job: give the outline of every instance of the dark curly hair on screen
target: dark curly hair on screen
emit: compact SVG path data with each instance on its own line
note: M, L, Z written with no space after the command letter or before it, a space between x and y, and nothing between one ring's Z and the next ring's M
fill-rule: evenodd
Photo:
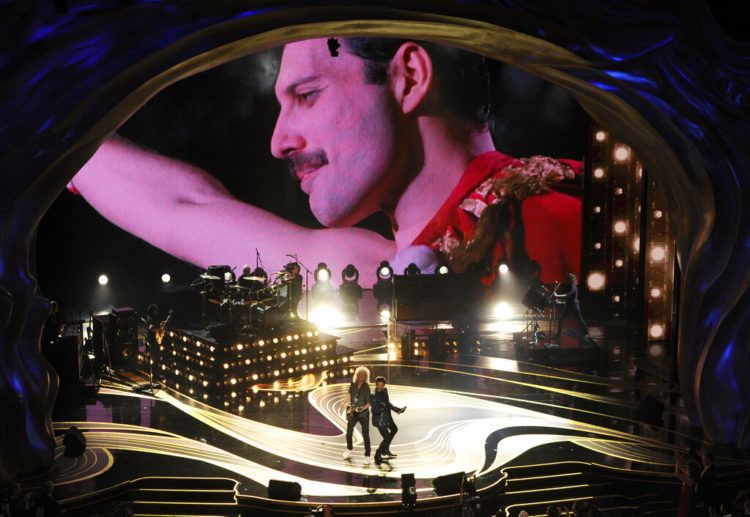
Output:
M366 61L366 81L371 84L385 84L388 74L388 67L397 50L407 41L413 41L423 47L429 54L433 62L434 75L441 97L454 114L467 121L480 130L491 129L491 99L490 76L486 60L483 56L454 47L413 40L390 38L353 38L342 38L343 46L346 51Z

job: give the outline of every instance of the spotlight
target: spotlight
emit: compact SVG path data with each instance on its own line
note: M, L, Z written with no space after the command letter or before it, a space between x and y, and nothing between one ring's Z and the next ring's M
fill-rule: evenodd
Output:
M625 262L621 259L617 259L615 262L615 266L618 267L623 267L624 263Z
M598 167L594 169L593 174L595 178L600 179L604 177L604 169L600 167Z
M404 275L411 276L413 276L421 274L421 271L419 267L414 263L410 263L405 269L404 271Z
M362 287L358 284L359 272L353 264L348 264L341 273L342 283L340 289L340 293L342 301L342 307L344 314L347 318L353 318L357 316L358 312L358 304L362 297Z
M438 268L438 273L442 275L448 274L449 273L449 269L448 266L444 265L443 265Z
M377 276L379 280L390 280L393 274L393 270L390 265L388 261L382 261L379 266L377 272Z
M164 283L169 283L171 280L171 276L169 273L165 273L161 275L161 281Z
M315 270L314 275L315 282L312 287L312 298L316 301L328 304L333 303L333 288L331 284L331 272L325 263L320 262Z
M499 273L502 275L504 275L508 273L509 272L509 268L507 264L503 263L501 263L498 268Z
M339 327L343 320L342 315L332 305L320 305L311 311L309 319L310 321L320 328L327 329Z
M379 307L379 315L381 322L389 322L392 314L391 311L390 306L386 305L382 307Z
M508 303L504 302L499 302L494 309L494 315L497 320L502 321L506 321L512 318L513 314L512 308Z
M98 281L99 285L104 286L105 286L108 284L109 280L108 276L106 274L102 274L98 277Z
M638 253L640 250L640 239L639 237L635 237L633 241L633 251L634 253Z
M595 133L595 140L598 142L602 142L606 140L607 135L605 131L600 130Z
M625 221L619 220L614 223L613 228L616 234L622 234L626 232L627 228L627 224Z
M656 298L660 297L662 293L660 288L653 288L650 290L650 294L652 298Z
M663 325L656 323L658 324L652 324L649 328L649 335L651 338L658 339L662 338L664 335L664 329Z
M659 219L663 216L663 212L660 210L655 210L653 213L654 220L655 219Z
M376 299L378 307L387 307L390 311L393 294L393 285L392 281L393 275L393 270L387 261L382 261L378 267L376 274L378 279L376 283L373 286L373 293Z
M588 275L587 280L587 285L589 289L593 291L597 291L603 289L605 282L605 275L600 272L593 272Z
M615 147L614 153L614 157L616 161L620 162L624 162L630 158L630 150L628 146L623 145L619 145Z
M657 262L665 260L666 254L666 249L662 246L657 245L653 246L650 252L650 257L653 261Z
M321 282L330 283L331 277L331 272L325 263L321 262L318 265L314 273L314 275L316 282Z

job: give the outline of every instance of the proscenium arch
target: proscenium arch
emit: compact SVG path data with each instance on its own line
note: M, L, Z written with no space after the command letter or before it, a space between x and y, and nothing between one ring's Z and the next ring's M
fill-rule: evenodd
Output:
M17 275L21 281L33 286L27 299L0 294L0 304L12 301L15 305L1 308L0 317L7 313L12 323L4 326L7 340L28 338L41 323L36 316L32 321L26 315L38 312L45 301L34 293L32 244L39 221L66 183L97 149L103 139L113 132L154 95L176 81L242 56L290 41L332 35L408 37L456 45L517 67L570 91L593 118L635 149L649 171L664 188L669 211L681 217L672 219L677 243L677 252L683 271L690 271L692 263L701 261L714 223L715 210L711 185L700 154L693 144L665 114L638 95L630 83L613 79L604 68L613 65L604 59L601 64L586 60L563 48L525 33L470 19L382 8L383 19L326 21L286 26L289 20L303 20L305 13L318 13L312 19L343 17L358 18L352 11L345 14L332 8L321 15L321 9L307 8L251 16L215 24L184 37L130 66L71 110L70 115L49 128L47 136L75 134L79 116L102 106L111 106L113 99L122 99L103 114L52 163L16 201L9 222L2 229L6 256L25 257L25 262L1 273ZM680 374L682 391L694 423L704 425L707 436L728 442L715 417L703 414L699 399L701 388L701 371L695 372L691 368L702 363L710 351L707 345L696 353L695 347L680 351ZM680 343L691 315L686 313L685 297L689 289L682 289ZM222 42L214 48L196 53L193 45L197 42ZM50 413L48 409L44 414L48 423L35 429L39 436L45 427L51 439ZM608 87L614 84L631 103L626 102ZM139 83L123 96L123 85ZM51 386L44 397L54 397L55 387ZM40 399L26 404L40 409ZM718 328L718 323L707 340L710 344ZM23 292L17 280L11 279L18 292ZM699 313L694 300L691 313ZM36 384L42 381L31 378L28 382ZM390 16L412 19L384 19ZM258 32L262 25L272 28Z

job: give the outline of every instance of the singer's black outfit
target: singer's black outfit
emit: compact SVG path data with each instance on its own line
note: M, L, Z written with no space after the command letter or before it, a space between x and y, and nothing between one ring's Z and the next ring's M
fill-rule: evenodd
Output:
M570 282L568 284L567 292L559 293L559 296L565 298L565 305L559 319L556 337L559 343L562 332L564 321L568 319L577 319L581 328L582 336L588 336L589 330L587 325L582 316L577 291L577 287L574 283Z
M379 461L381 455L389 452L389 448L395 435L399 431L392 417L391 411L402 411L390 403L387 387L381 391L376 390L372 397L372 409L373 423L378 429L383 439L375 454L376 461Z
M296 317L298 314L298 306L302 297L303 291L303 278L301 274L297 273L292 279L290 283L290 291L289 289L290 297L291 311Z
M371 450L371 446L369 432L369 416L370 414L369 409L358 413L353 412L349 415L347 423L346 440L348 450L353 450L352 436L353 438L353 431L357 423L360 424L364 442L365 452L365 456L370 456ZM358 387L356 382L351 382L349 390L349 402L353 408L359 406L365 406L371 402L371 395L369 385L365 383Z

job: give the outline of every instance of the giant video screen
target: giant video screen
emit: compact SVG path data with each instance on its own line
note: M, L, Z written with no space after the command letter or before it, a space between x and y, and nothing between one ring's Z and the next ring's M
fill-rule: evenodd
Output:
M159 93L107 140L74 177L62 203L84 205L115 232L89 253L112 253L136 271L140 260L162 260L160 253L200 268L225 263L238 270L260 262L267 271L277 271L293 260L313 268L323 261L333 273L334 282L348 264L356 265L365 288L375 282L378 265L386 259L398 274L413 262L426 274L444 265L457 272L477 267L489 283L501 263L520 273L540 268L543 282L562 280L568 272L579 274L581 250L582 162L589 119L567 92L513 67L455 47L405 39L353 38L303 40L248 56L178 82ZM87 228L81 211L69 210L55 224L84 236ZM136 252L128 238L159 252ZM42 230L50 234L57 228L49 221Z

